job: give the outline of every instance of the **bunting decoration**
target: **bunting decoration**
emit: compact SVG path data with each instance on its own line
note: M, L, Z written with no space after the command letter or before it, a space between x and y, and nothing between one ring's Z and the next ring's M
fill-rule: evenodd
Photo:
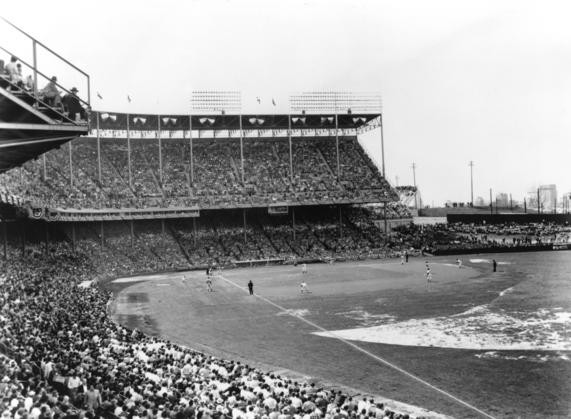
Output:
M112 120L114 123L117 119L117 115L110 114L106 113L102 113L104 114L101 114L101 119L104 121L108 119Z
M177 118L165 117L162 118L163 125L168 125L169 123L175 125L177 121Z
M145 124L147 120L147 118L139 117L134 117L133 119L133 123L136 124Z
M263 125L265 121L264 119L258 118L249 118L249 120L248 120L251 125Z
M305 125L306 121L306 117L292 117L292 122L295 124L300 124Z
M334 120L334 117L332 116L330 117L321 117L321 124L326 124L324 123L332 124Z
M215 118L209 118L203 117L205 118L199 118L199 120L200 124L204 125L208 125L212 126L214 123L215 122Z
M361 123L365 123L366 122L366 118L364 117L354 117L356 118L352 118L353 123L356 124L359 122Z

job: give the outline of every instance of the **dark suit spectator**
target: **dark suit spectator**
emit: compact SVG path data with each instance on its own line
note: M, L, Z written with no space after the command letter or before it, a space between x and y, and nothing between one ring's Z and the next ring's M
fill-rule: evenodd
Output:
M85 110L80 101L77 95L78 91L76 87L71 88L71 93L65 95L62 100L65 108L69 113L69 118L73 120L77 120L78 116L80 120L86 120L86 114Z

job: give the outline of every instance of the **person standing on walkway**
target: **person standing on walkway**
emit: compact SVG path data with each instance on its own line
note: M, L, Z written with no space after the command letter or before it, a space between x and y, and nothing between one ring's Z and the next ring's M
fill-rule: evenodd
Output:
M254 290L253 292L254 285L252 281L253 280L249 280L248 284L247 284L249 292L250 295L254 295Z

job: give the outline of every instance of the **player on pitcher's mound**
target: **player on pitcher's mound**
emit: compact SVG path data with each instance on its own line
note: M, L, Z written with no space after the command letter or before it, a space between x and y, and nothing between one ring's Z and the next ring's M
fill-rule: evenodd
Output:
M302 281L300 284L300 293L303 294L307 294L312 292L308 289L307 284L305 281Z

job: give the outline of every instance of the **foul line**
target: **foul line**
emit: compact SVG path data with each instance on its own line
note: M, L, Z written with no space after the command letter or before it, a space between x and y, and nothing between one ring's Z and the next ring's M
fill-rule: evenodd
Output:
M417 376L378 356L361 347L310 321L298 315L261 295L254 293L254 296L298 319L315 328L323 332L353 348L361 352L383 364L399 372L444 395L462 405L476 412L489 419L496 419L496 418L472 405L445 391L437 387ZM243 287L221 275L219 277L230 284L246 292L250 292Z

